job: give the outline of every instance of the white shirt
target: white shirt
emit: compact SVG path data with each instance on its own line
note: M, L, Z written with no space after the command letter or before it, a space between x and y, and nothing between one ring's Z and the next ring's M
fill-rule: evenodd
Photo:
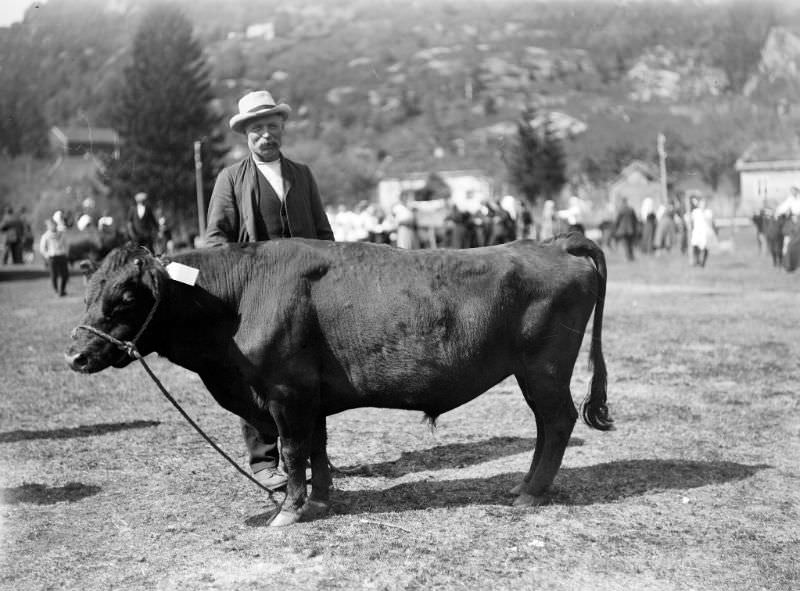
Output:
M281 160L279 158L270 162L263 162L255 159L255 162L258 169L264 176L266 178L281 201L283 201L285 197L284 183L281 171Z
M65 237L63 231L53 231L47 230L41 236L39 245L40 253L46 258L59 255L67 255L68 251Z
M775 215L778 216L783 214L787 214L794 217L800 216L800 196L789 195L781 204L779 204L775 211Z

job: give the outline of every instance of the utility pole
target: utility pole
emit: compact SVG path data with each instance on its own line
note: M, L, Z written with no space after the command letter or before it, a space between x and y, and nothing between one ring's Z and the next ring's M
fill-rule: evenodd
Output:
M195 175L196 179L196 194L198 214L199 237L204 236L206 227L206 216L204 198L202 174L202 154L201 149L202 145L202 141L194 141L194 148Z
M668 203L667 178L666 171L666 164L665 137L663 133L659 133L657 137L657 147L659 159L661 190L661 196L662 204L665 205Z

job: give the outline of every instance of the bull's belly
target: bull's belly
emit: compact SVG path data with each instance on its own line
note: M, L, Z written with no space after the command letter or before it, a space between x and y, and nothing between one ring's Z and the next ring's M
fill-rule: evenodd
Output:
M508 364L495 362L469 368L459 367L446 371L436 371L421 364L413 370L386 367L381 374L360 371L348 376L340 375L335 379L325 379L322 393L322 405L327 415L362 407L386 408L421 411L432 416L437 416L464 404L480 395L513 373Z

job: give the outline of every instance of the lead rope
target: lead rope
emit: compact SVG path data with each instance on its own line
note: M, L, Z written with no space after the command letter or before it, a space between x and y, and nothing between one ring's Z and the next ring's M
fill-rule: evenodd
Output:
M194 429L225 459L238 471L244 476L268 493L271 500L273 496L273 492L262 484L246 471L211 439L203 430L184 410L181 406L167 390L152 371L136 348L135 341L141 336L154 314L159 302L158 298L141 329L132 341L122 341L100 330L88 325L79 325L76 329L86 330L108 341L122 350L132 358L138 360L164 396L179 412Z

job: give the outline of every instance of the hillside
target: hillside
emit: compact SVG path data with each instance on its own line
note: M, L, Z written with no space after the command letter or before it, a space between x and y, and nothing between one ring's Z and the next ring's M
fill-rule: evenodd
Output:
M223 10L212 0L176 1L195 25L195 33L204 46L221 114L233 113L237 98L250 89L265 87L294 107L289 147L313 162L344 153L369 162L383 174L429 168L476 166L501 171L501 151L523 108L561 120L572 178L578 179L590 169L608 179L620 168L609 153L654 159L656 134L666 133L673 171L689 167L700 171L715 157L709 145L728 155L744 149L750 140L796 129L798 115L786 107L797 102L798 72L784 72L776 92L774 68L797 58L797 45L771 33L777 21L790 30L800 24L800 11L791 4L703 3L638 3L495 1L416 1L400 4L387 0L307 1L272 7L256 0L242 0ZM122 75L131 36L148 3L120 0L50 0L10 29L0 29L0 75L16 68L26 71L37 105L46 124L110 125L109 109ZM9 105L9 86L0 84L0 104Z

